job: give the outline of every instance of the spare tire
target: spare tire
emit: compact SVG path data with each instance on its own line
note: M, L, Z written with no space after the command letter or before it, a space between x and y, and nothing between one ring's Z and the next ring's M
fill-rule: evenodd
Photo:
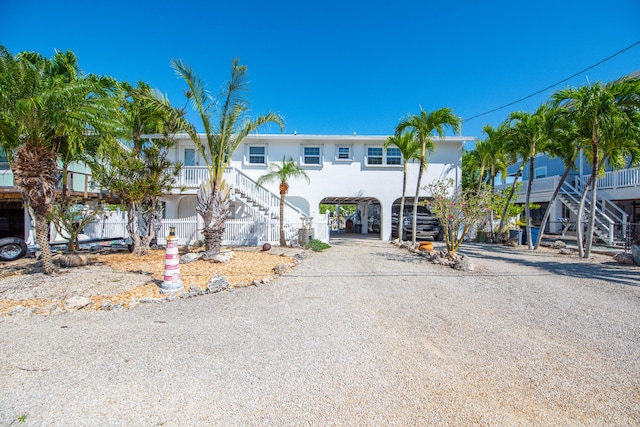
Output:
M13 237L6 238L0 239L0 261L13 261L21 258L26 255L28 249L25 241L19 238Z

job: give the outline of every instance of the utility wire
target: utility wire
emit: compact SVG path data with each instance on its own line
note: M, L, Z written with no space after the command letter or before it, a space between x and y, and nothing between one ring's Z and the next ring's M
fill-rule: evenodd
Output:
M607 61L640 44L640 41L637 41L629 46L602 60L570 76L560 81L535 92L529 95L499 107L473 116L463 120L465 122L469 121L476 118L495 112L523 101L548 90L565 82Z

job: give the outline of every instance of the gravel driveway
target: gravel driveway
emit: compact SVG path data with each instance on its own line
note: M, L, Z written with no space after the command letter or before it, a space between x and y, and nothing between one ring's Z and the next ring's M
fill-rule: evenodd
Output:
M383 241L336 239L331 249L311 256L286 276L267 285L189 299L110 312L82 312L45 317L6 317L0 319L0 425L31 425L455 425L640 425L640 268L565 258L553 252L536 253L499 246L468 245L463 249L479 268L467 273L433 264Z

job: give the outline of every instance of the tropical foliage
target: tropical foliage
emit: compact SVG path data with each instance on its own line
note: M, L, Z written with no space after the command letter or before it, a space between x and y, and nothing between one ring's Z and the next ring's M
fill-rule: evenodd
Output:
M439 218L444 230L444 235L447 251L454 255L466 237L468 232L472 227L488 218L491 208L493 192L485 188L475 189L455 187L452 179L447 180L439 180L427 185L426 189L432 196L428 204L431 211Z
M204 141L192 127L188 131L208 169L208 180L202 183L197 193L197 210L204 220L203 232L205 244L205 252L204 259L210 259L219 254L229 208L229 188L224 184L223 175L233 154L246 136L269 123L277 124L281 130L284 126L283 119L278 114L271 112L252 119L248 117L249 105L245 96L248 89L247 68L236 59L232 63L230 80L227 81L221 94L217 98L210 95L205 88L204 84L191 68L180 60L176 59L171 62L177 75L183 79L187 86L186 96L200 118L204 131Z
M279 224L280 228L279 233L280 245L285 248L287 244L284 228L284 217L285 197L289 189L289 180L296 178L304 178L309 183L309 178L304 170L295 163L291 157L287 160L283 157L281 166L275 163L269 164L268 172L257 180L257 184L262 185L271 182L277 182L279 186L280 201L279 208Z
M421 109L419 114L410 115L402 119L396 128L395 136L400 137L406 129L414 132L415 137L420 144L420 152L418 157L419 165L418 175L413 206L412 235L412 244L416 246L417 228L417 210L422 177L423 173L427 166L428 160L428 155L434 151L436 147L433 137L436 135L441 138L445 136L445 130L447 127L456 132L459 128L460 120L449 107L445 107L438 110L428 112Z
M384 145L385 150L390 145L394 145L399 149L403 159L403 178L401 202L399 210L398 225L398 238L401 242L403 236L402 229L405 200L407 181L408 163L412 161L420 159L422 147L421 142L416 137L414 131L408 131L397 132L395 135L388 138Z
M614 169L637 164L640 158L640 79L624 78L607 84L595 83L576 88L567 88L556 92L547 103L542 104L534 113L520 112L510 113L504 125L501 141L494 147L496 156L507 161L507 165L519 165L513 178L513 182L501 215L499 231L509 216L511 201L524 168L528 164L528 180L524 206L527 235L531 235L530 224L531 196L536 156L542 154L561 159L566 167L554 191L541 223L541 230L545 227L551 213L551 209L570 173L574 168L582 151L592 168L590 180L583 184L583 191L578 210L577 231L580 254L585 257L590 257L595 225L597 192L596 178L603 172L606 165ZM488 150L485 141L480 141L474 151L463 153L463 188L469 188L475 181L480 189L480 183L490 182L492 173L487 171ZM586 236L583 237L583 216L586 206L588 210ZM535 243L529 238L529 248L538 248L542 239L542 232Z
M19 188L36 224L36 239L41 248L44 271L49 274L55 271L48 239L48 226L47 217L51 214L58 184L58 163L61 152L78 153L83 151L89 140L97 141L101 144L112 144L117 134L117 110L115 100L116 83L113 79L81 74L76 56L71 52L56 52L51 59L32 52L23 52L14 56L4 46L0 46L0 142L7 153L14 176L15 186Z
M120 112L120 127L123 139L130 142L131 146L119 145L111 149L107 156L94 165L94 179L116 199L125 206L127 214L127 231L131 239L134 255L144 255L150 253L150 246L161 224L162 215L160 197L173 189L182 166L179 162L173 163L167 159L168 150L173 146L172 136L177 132L192 128L184 119L184 112L171 106L169 100L159 92L153 90L145 82L139 82L135 88L126 82L121 85L122 93ZM154 137L142 140L143 134L150 134Z

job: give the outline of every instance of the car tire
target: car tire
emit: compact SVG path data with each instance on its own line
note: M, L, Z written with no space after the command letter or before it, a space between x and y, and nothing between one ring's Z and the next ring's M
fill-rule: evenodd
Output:
M444 230L440 230L440 231L434 238L435 241L443 241L444 239Z
M21 258L25 256L27 252L28 248L24 240L14 237L0 239L0 261L13 261Z

